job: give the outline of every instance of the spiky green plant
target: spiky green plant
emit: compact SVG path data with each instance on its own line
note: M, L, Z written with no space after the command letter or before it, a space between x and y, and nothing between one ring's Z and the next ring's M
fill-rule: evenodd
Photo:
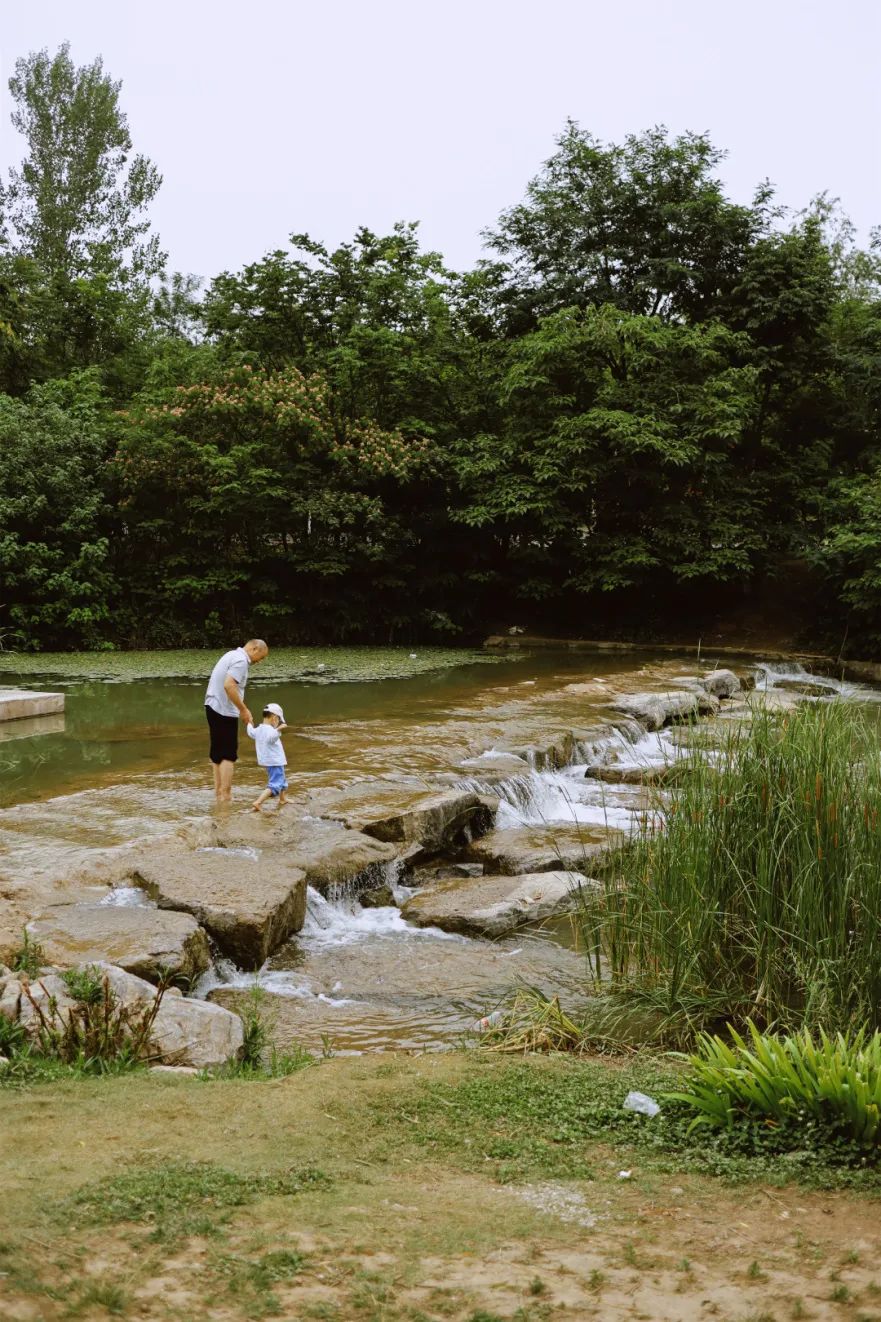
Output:
M734 724L715 753L694 752L686 761L685 774L666 799L658 799L643 828L596 892L583 895L581 917L585 947L593 951L593 972L633 1001L649 997L656 1011L675 1017L687 1003L691 1028L704 1028L724 1020L793 1026L803 1023L837 1029L881 1026L881 766L878 729L869 716L841 703L806 705L783 717L759 710L752 721ZM702 1024L698 1010L702 1001L709 1009Z
M696 1051L688 1058L690 1073L687 1091L669 1094L668 1099L684 1102L697 1112L692 1125L732 1128L743 1119L766 1119L777 1126L812 1123L844 1132L861 1147L874 1147L881 1143L881 1033L829 1034L820 1029L815 1037L807 1028L790 1035L762 1032L750 1022L746 1038L730 1027L730 1042L717 1035L699 1034Z

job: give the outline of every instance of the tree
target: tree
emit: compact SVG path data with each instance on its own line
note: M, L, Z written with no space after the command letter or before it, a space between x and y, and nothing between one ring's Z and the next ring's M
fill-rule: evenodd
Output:
M531 328L541 316L565 307L597 306L609 303L632 314L707 319L741 268L747 249L769 225L771 190L766 184L758 190L752 207L736 206L727 200L715 171L724 156L705 135L690 133L671 139L663 126L626 138L622 145L605 145L570 120L557 142L558 149L528 186L526 200L503 213L496 228L485 232L488 244L500 256L500 296L511 331Z
M20 168L11 170L7 198L8 214L23 251L40 265L50 278L62 275L71 279L101 273L138 281L148 280L162 271L165 257L144 213L160 187L161 177L151 162L141 154L131 157L132 142L126 117L119 105L120 84L105 75L100 57L81 69L74 65L66 42L53 57L45 49L18 60L9 85L14 104L11 123L25 137L26 153Z
M0 627L17 647L40 650L48 645L73 648L101 645L113 587L108 565L108 543L104 521L104 465L106 450L103 403L93 375L86 375L35 387L25 400L0 395L0 582Z

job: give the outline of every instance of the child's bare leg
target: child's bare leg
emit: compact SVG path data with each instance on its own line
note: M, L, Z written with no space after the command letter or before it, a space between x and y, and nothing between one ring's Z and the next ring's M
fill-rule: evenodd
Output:
M259 812L264 802L271 797L271 791L268 789L264 789L253 804L251 811L255 812Z
M278 797L278 807L284 806L288 802L286 790L282 790Z

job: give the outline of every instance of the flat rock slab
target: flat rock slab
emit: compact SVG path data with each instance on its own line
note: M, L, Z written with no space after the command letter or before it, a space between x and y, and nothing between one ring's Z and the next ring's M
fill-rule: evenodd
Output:
M65 697L63 693L28 691L30 690L0 688L0 722L56 714L64 711Z
M165 913L153 908L76 903L49 906L28 924L29 936L41 946L46 963L64 967L107 961L131 974L154 982L164 975L185 982L199 976L210 966L210 952L206 935L195 918L186 913Z
M306 899L306 874L285 858L211 848L183 853L158 849L145 854L132 871L130 878L153 898L161 911L174 910L193 917L211 936L223 953L243 968L257 968L304 924Z
M546 826L526 827L495 831L469 845L465 853L466 859L483 865L487 874L516 875L555 871L582 872L609 854L620 845L624 838L621 832L599 826L551 824Z
M302 870L307 884L326 896L339 892L359 896L390 884L389 866L397 860L401 852L400 846L383 842L359 831L347 829L341 822L280 816L278 823L261 820L254 814L231 820L219 828L218 839L225 845L255 847L264 851L265 859L283 857L287 863Z
M511 876L497 876L457 881L437 887L414 896L404 905L403 916L420 927L432 926L450 932L474 936L501 937L527 924L538 922L571 908L581 888L596 885L581 874L570 870Z
M492 825L492 810L479 794L471 791L415 791L407 787L384 789L375 785L365 785L345 791L328 813L343 821L347 826L384 842L420 846L428 854L451 850L486 832Z
M718 700L701 688L663 692L645 692L619 697L611 704L613 709L634 718L649 731L657 730L671 723L695 719L702 714L708 714L718 710Z

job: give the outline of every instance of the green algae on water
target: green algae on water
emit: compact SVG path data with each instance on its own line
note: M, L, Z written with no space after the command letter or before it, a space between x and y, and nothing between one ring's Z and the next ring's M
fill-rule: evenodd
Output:
M252 671L252 680L291 681L320 683L377 681L416 676L430 671L475 664L497 664L500 656L476 649L365 647L306 647L302 648L273 648L268 658ZM221 652L220 648L158 651L102 651L67 653L0 653L0 676L5 682L47 676L63 681L100 680L108 682L132 682L153 679L181 679L203 682Z

